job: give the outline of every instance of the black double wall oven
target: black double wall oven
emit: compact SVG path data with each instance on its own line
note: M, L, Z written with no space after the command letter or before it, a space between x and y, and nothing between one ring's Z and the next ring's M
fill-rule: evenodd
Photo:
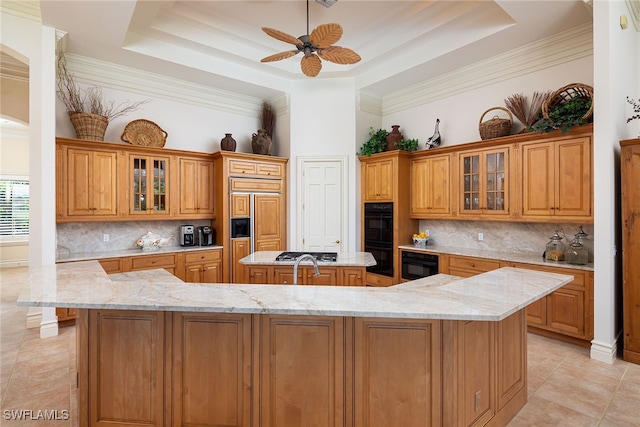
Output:
M367 271L373 273L390 277L394 277L394 268L393 257L394 253L393 244L394 239L393 232L393 203L365 203L364 210L364 251L372 254L377 263L375 266L367 267Z

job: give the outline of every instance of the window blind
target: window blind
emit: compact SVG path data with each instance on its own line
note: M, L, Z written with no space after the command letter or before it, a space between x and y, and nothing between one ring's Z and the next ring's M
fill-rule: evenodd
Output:
M4 238L19 237L27 237L29 234L29 180L5 179L0 177L0 237Z

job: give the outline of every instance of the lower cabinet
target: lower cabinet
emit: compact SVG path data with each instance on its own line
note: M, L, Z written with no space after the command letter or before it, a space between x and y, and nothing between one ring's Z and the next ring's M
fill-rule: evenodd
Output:
M341 266L335 267L319 266L320 275L316 276L313 266L304 265L306 266L299 266L297 284L302 285L363 286L366 272L366 267L345 267ZM293 284L293 266L250 265L245 267L245 276L249 284Z
M79 426L223 426L240 427L307 426L356 427L401 426L405 427L505 425L526 404L526 330L524 309L499 322L344 317L340 316L299 316L215 313L163 312L80 309L78 330Z
M465 256L449 255L449 267L448 274L461 277L470 277L479 274L497 269L502 266L500 261L480 258L468 257Z
M210 251L200 251L184 254L185 259L184 278L184 282L201 283L221 283L223 279L222 274L222 250L212 250Z
M126 271L135 271L152 269L163 268L172 274L176 275L176 254L159 254L157 255L148 255L133 257L129 257L129 262L130 268Z

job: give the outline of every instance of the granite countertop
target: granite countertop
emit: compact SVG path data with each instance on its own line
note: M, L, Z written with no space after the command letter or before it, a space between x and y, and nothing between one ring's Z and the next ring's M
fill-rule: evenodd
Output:
M568 264L562 261L557 262L544 260L541 253L533 252L501 252L493 250L483 249L463 248L434 244L428 244L426 248L421 248L411 245L402 245L398 248L405 249L414 251L466 256L491 259L509 262L514 262L531 264L545 266L574 269L579 270L594 271L594 264L578 265Z
M365 252L338 252L336 262L318 261L318 266L341 266L364 267L373 266L377 264L372 254ZM257 251L239 260L240 263L246 265L270 265L279 266L294 265L295 261L275 261L276 257L283 251ZM301 265L312 265L312 260L302 260Z
M157 278L152 273L119 275L114 279L108 276L97 261L72 262L32 268L17 303L21 306L62 307L85 309L114 309L233 313L348 316L365 317L499 321L573 280L573 276L506 267L464 279L453 276L440 274L386 288L366 287L223 284L199 284L178 282L163 275Z
M112 258L153 255L186 252L217 249L223 249L223 246L219 245L214 245L212 246L188 246L184 247L180 246L170 246L162 247L156 250L143 251L142 249L138 248L98 252L57 253L56 257L56 262L60 263L81 261L96 260L108 258Z

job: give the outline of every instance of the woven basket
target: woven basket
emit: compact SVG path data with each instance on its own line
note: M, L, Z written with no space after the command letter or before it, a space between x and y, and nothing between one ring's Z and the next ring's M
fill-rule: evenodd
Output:
M155 123L151 121L143 119L138 119L127 124L124 129L121 139L123 141L134 145L152 147L164 147L168 134Z
M492 107L483 113L479 121L479 132L482 140L490 139L500 137L507 136L510 134L513 121L512 113L508 109L501 107ZM509 119L505 119L499 118L496 114L492 119L482 122L485 115L490 111L499 109L504 111L509 115Z
M77 138L82 140L103 141L106 129L108 125L108 121L107 117L89 113L69 113L70 120L75 130Z
M593 115L593 88L588 85L577 83L573 83L560 88L551 94L542 105L542 113L544 118L549 118L549 112L553 110L556 107L577 98L584 98L592 101L591 106L587 112L583 116L584 121Z

